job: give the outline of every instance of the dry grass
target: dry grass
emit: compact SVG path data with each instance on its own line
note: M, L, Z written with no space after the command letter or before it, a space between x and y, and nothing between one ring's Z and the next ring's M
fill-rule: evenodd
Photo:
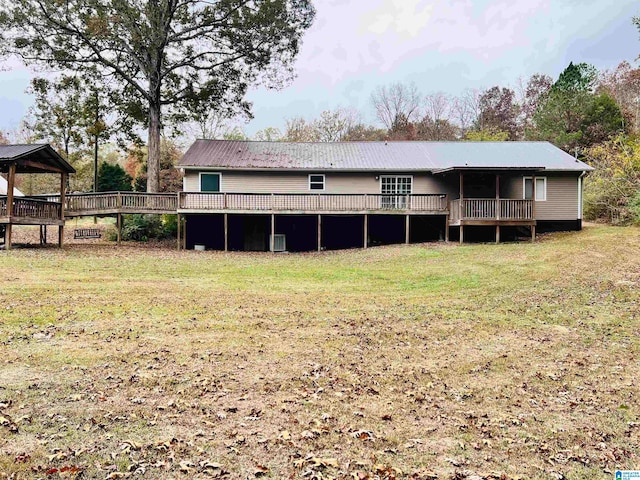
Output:
M231 254L95 245L3 252L0 298L0 478L255 478L473 478L611 478L614 469L640 466L639 328L640 231L630 228L588 227L584 232L552 235L535 244L477 245L425 245L299 255Z

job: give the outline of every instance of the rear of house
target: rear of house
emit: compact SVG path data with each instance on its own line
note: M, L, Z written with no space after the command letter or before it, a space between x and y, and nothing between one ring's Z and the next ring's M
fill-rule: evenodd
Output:
M479 238L499 241L526 233L534 239L536 230L581 229L582 177L590 167L546 142L378 142L300 143L197 140L178 164L184 171L184 191L180 195L178 213L184 219L183 246L223 250L304 251L438 240Z

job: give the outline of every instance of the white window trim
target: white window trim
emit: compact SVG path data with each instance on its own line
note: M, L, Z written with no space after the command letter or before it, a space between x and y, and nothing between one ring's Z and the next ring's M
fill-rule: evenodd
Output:
M222 181L222 173L218 172L199 172L199 184L198 186L199 192L203 192L202 189L202 176L205 175L218 175L219 179L219 192L223 192ZM216 192L204 192L207 193L218 193Z
M325 174L309 174L308 177L308 190L312 192L314 192L325 191L326 187L326 178ZM311 187L312 181L311 183L311 178L312 176L317 177L322 177L322 189L312 189ZM314 184L318 184L318 182L313 182Z
M381 175L379 180L380 188L380 194L383 194L382 192L383 179L386 178L407 178L411 179L411 191L407 194L395 194L398 195L412 195L413 193L414 180L413 175ZM392 194L384 194L385 195L394 195Z
M539 202L543 202L547 200L547 177L538 176L534 177L530 176L525 176L527 177L523 177L523 199L526 199L526 180L532 180L533 183L533 177L537 181L542 179L544 186L544 197L540 199L534 197L533 200ZM535 196L537 197L539 189L535 188Z

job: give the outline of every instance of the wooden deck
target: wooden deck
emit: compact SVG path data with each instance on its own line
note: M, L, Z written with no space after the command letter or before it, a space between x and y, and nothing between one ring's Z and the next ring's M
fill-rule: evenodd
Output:
M266 194L179 192L178 213L232 213L247 214L251 213L280 214L420 214L436 214L445 215L448 211L448 195L441 194L409 195L330 194Z
M7 201L7 196L0 196L0 224L31 225L64 225L64 220L62 217L61 204L57 202L40 199L24 197L13 197L13 213L10 217L8 214Z
M65 217L124 214L130 213L147 214L177 214L178 195L174 193L115 192L100 192L96 193L66 194L65 199ZM58 196L48 196L47 201L60 201Z

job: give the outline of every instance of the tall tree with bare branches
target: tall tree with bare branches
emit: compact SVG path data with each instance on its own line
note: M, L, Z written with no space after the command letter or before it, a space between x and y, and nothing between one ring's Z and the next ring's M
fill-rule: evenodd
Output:
M0 3L0 44L6 53L16 54L29 64L37 64L59 69L83 70L96 67L101 75L115 80L114 98L118 99L119 109L148 127L149 165L148 191L157 191L159 187L160 155L160 140L164 114L175 114L184 120L185 113L217 108L228 103L241 103L248 86L260 80L275 87L291 76L293 61L298 52L302 34L311 25L315 12L310 0L106 0L14 0Z
M406 125L416 120L419 115L419 110L422 99L415 84L408 84L396 83L386 86L380 86L374 90L371 96L371 102L375 110L377 119L390 131L398 130L406 128Z

